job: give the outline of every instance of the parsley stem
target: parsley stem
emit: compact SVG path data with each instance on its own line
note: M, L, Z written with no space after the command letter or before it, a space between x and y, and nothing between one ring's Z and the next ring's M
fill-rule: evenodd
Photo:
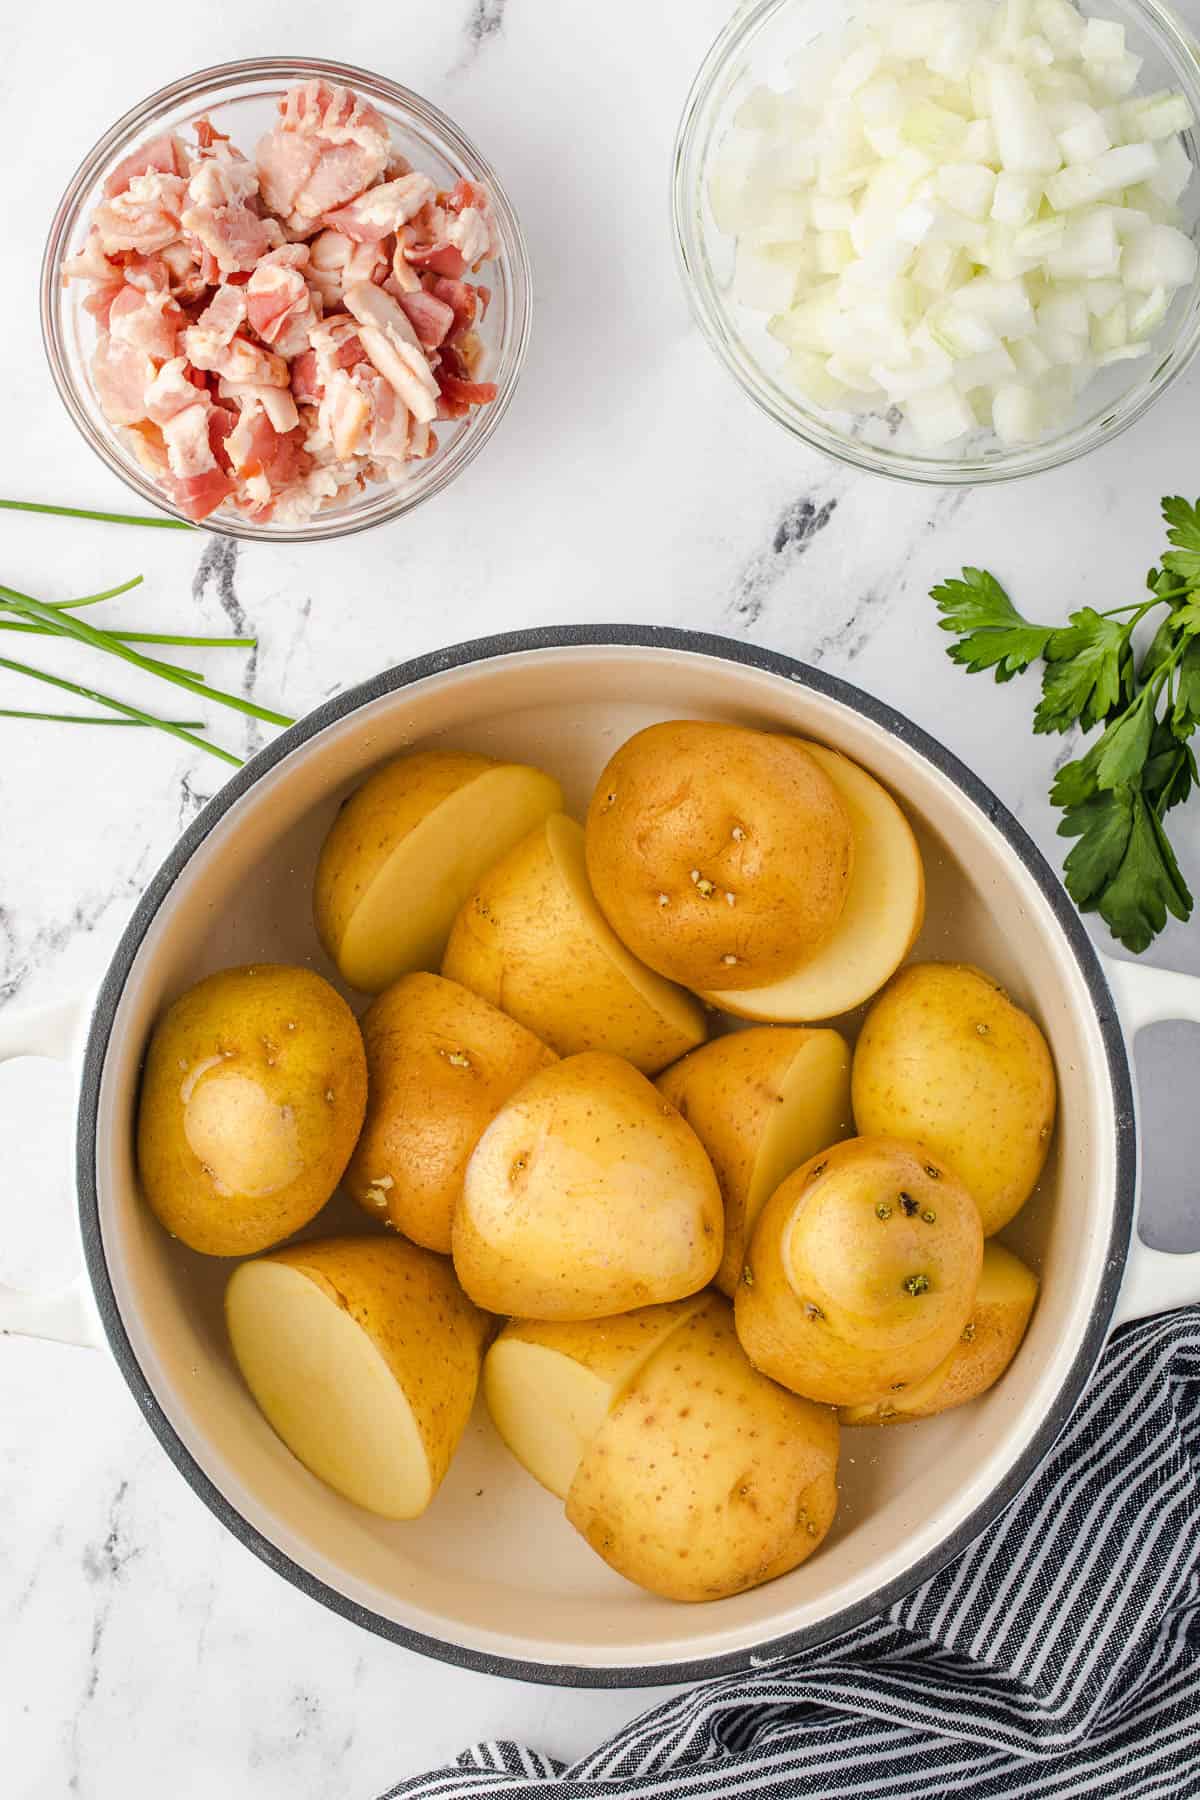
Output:
M191 531L196 528L187 523L164 516L160 517L107 512L25 501L4 498L0 500L0 509L59 516L163 529Z
M127 645L119 643L109 634L17 591L0 584L0 597L9 607L30 619L59 629L61 635L109 652L148 672L161 675L178 685L247 715L283 727L291 725L293 720L241 697L208 686L200 679L172 664L144 656Z
M0 667L28 676L64 691L72 693L123 715L129 720L159 729L209 753L235 767L241 767L241 759L182 726L147 713L98 691L52 675L7 658L0 657Z

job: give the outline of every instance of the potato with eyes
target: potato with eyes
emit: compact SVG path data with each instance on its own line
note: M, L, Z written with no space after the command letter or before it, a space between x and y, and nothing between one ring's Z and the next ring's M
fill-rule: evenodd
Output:
M781 1184L760 1215L736 1298L736 1324L740 1340L754 1366L797 1394L838 1407L858 1407L882 1401L928 1376L955 1349L970 1318L982 1266L983 1236L978 1209L965 1186L921 1145L894 1139L859 1137L822 1150Z
M589 809L586 834L587 872L598 902L620 940L656 972L697 991L761 988L794 972L833 930L844 907L853 864L854 843L849 814L834 782L804 746L789 737L721 723L685 720L650 726L626 742L604 768Z

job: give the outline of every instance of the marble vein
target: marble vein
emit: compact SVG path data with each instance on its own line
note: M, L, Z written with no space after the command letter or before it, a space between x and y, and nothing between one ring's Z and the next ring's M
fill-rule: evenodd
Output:
M790 569L809 547L816 536L827 527L839 503L833 497L821 504L809 497L802 497L787 505L777 518L768 547L756 553L745 566L737 581L733 596L726 609L728 618L742 631L748 632L758 625L774 590Z

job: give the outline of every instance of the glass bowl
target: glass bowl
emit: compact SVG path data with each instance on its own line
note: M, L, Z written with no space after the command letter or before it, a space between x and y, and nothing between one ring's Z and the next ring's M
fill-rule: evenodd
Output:
M163 88L122 116L87 155L67 188L50 228L41 273L41 315L44 343L53 379L75 425L107 466L144 500L175 517L182 517L146 473L100 407L90 369L95 325L83 308L86 283L62 284L63 260L82 245L89 217L109 172L136 144L163 131L182 128L206 115L242 149L250 147L277 120L276 104L289 87L316 77L351 87L366 98L386 117L395 146L442 187L451 188L460 177L478 180L487 188L501 251L485 265L492 299L479 330L485 349L479 377L496 382L497 398L460 421L438 421L439 448L430 458L412 463L412 474L392 483L370 483L350 500L341 500L305 521L285 524L257 523L224 506L205 519L201 528L243 539L289 542L331 539L395 519L445 489L492 437L513 395L526 349L530 327L531 279L525 242L515 212L492 168L459 129L433 105L407 89L367 70L317 59L260 58L211 67Z
M856 19L856 6L835 0L745 0L709 50L686 101L675 144L672 201L677 254L693 312L713 351L760 408L802 441L855 467L909 481L959 485L1006 480L1059 466L1112 439L1142 416L1191 361L1200 345L1200 277L1179 294L1155 338L1152 356L1105 368L1087 385L1067 425L1032 443L1009 448L983 430L939 450L919 447L896 412L865 415L823 411L781 380L786 351L766 331L766 317L749 312L732 299L734 240L718 228L709 206L708 185L715 156L740 104L755 86L792 86L803 67L803 51L824 35L842 31ZM1200 120L1200 53L1183 24L1157 0L1103 0L1080 10L1124 23L1129 47L1144 58L1138 91L1181 90ZM1200 240L1200 178L1197 172L1180 202L1180 228ZM1182 138L1194 166L1200 163L1195 127Z

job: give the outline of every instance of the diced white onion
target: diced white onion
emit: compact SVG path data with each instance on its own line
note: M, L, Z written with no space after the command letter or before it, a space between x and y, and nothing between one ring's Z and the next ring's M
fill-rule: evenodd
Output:
M1083 17L1073 0L867 0L863 22L790 58L794 87L758 86L742 101L715 159L708 196L718 229L738 239L731 290L735 304L768 317L787 379L815 407L860 414L900 407L916 441L935 451L982 427L1006 444L1028 443L1065 421L1096 372L1149 355L1176 293L1197 280L1197 247L1179 225L1178 204L1191 179L1190 106L1181 94L1135 92L1141 64L1118 21Z

